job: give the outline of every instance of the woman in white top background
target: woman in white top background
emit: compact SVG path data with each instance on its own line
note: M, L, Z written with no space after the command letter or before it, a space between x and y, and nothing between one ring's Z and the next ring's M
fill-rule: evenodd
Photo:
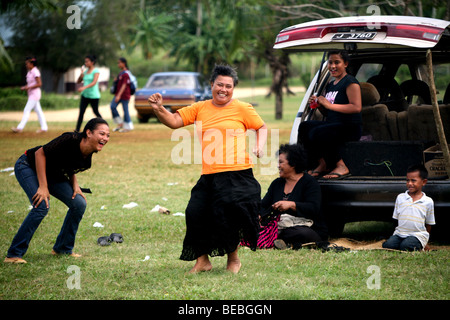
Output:
M40 87L42 86L41 76L40 72L36 66L37 64L36 58L32 57L27 57L25 60L25 64L28 71L26 78L27 85L22 87L21 86L21 90L27 90L28 96L28 100L24 110L23 116L21 121L17 127L12 129L13 132L18 133L22 132L29 118L31 111L34 109L37 114L38 118L41 128L36 133L46 132L48 129L47 123L40 103L41 93Z

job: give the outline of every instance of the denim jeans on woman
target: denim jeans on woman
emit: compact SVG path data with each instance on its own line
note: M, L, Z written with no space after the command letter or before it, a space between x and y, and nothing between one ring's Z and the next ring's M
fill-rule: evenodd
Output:
M79 224L82 218L86 208L86 200L79 194L72 200L73 190L71 185L68 181L55 183L48 180L48 188L51 195L60 200L69 208L66 215L63 225L54 245L53 250L58 253L64 254L68 254L72 253ZM49 211L50 205L47 209L45 201L42 201L39 206L32 208L23 222L12 242L7 254L8 257L23 257L29 246L30 241L38 227ZM22 155L17 161L15 165L15 175L19 183L27 195L31 205L33 202L32 197L36 194L39 184L36 172L29 166L26 155Z
M119 102L115 102L115 97L113 97L110 106L112 113L113 120L116 124L121 125L123 125L123 128L126 129L130 130L134 129L134 127L130 116L128 104L129 104L129 100L119 100ZM121 118L118 111L117 112L117 108L120 103L122 104L124 113L124 119Z

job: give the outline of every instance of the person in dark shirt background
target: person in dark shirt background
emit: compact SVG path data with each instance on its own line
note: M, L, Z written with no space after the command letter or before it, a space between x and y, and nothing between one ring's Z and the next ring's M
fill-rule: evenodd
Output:
M115 95L112 100L110 106L112 113L113 121L118 125L113 131L126 132L134 129L133 123L130 116L129 109L129 103L131 96L131 81L128 70L127 60L122 57L118 59L118 67L122 70L117 77L117 91L114 93ZM117 108L120 103L122 104L124 114L124 118L122 119L117 110Z

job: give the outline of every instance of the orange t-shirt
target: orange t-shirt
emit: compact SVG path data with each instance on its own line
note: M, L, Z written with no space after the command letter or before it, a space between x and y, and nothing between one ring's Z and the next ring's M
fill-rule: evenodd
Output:
M195 122L202 148L202 174L209 174L228 171L236 171L248 169L254 167L246 149L246 133L248 129L259 130L265 123L251 105L234 99L230 104L224 107L216 107L211 100L198 102L177 111L180 115L185 126Z

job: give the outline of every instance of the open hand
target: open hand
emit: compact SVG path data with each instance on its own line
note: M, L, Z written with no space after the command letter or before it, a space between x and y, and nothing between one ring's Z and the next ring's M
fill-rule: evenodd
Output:
M49 202L50 194L48 190L48 188L45 188L39 187L36 193L32 198L33 204L32 202L33 207L37 208L43 200L44 201L45 201L47 210L49 207Z
M72 197L73 200L75 198L77 194L81 195L85 200L86 202L87 200L84 194L81 190L79 186L75 187L74 186L74 191Z

